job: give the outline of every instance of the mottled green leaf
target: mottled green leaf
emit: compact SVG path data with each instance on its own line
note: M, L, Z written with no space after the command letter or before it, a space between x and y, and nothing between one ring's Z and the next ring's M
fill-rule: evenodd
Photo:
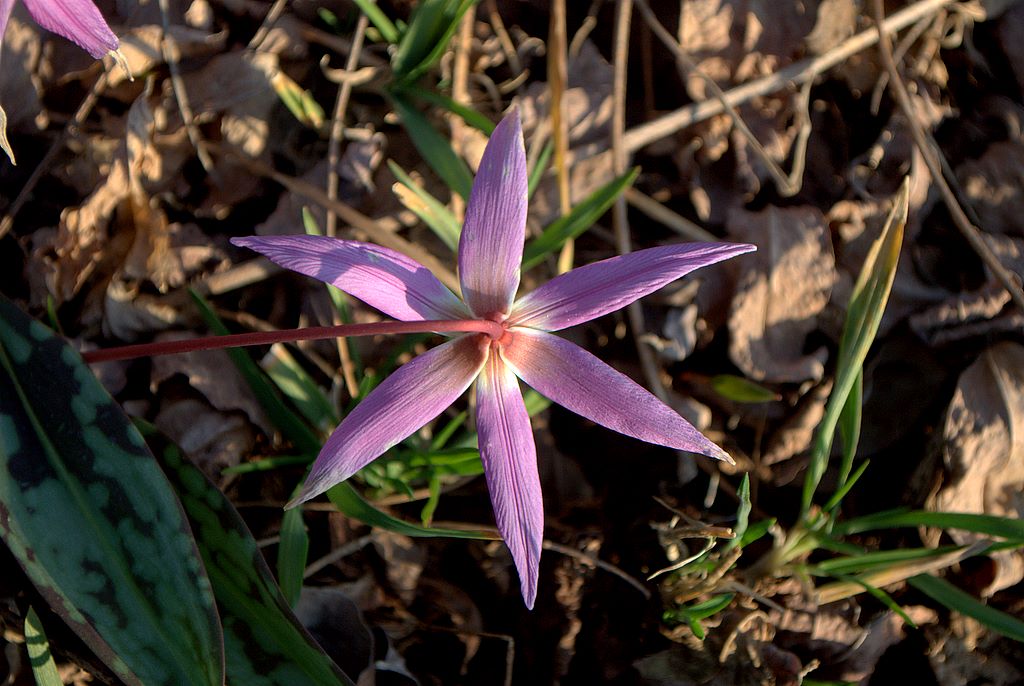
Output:
M210 586L182 510L167 480L134 427L75 352L49 330L0 297L0 534L49 604L125 683L150 685L222 684L224 669L221 634Z
M179 449L149 427L141 426L184 506L190 521L211 582L223 623L227 669L227 683L242 686L348 686L353 683L329 658L296 619L249 531L235 509L222 493L208 481L200 470L183 459Z
M60 677L51 654L47 637L37 614L31 606L26 615L24 625L24 631L26 647L37 686L62 686L63 682Z

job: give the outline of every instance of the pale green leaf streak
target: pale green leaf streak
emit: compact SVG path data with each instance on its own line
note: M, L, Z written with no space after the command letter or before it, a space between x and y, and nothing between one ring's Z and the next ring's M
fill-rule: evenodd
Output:
M51 654L48 640L41 622L34 608L29 607L24 624L25 643L34 677L37 686L62 686L62 682Z
M5 299L0 298L0 414L3 437L0 441L0 534L54 611L64 618L92 650L127 684L222 684L223 678L221 635L210 586L180 507L166 479L132 425L72 349Z

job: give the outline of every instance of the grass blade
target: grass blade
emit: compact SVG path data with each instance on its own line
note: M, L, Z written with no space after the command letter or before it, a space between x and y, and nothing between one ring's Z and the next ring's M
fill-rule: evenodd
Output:
M525 246L522 267L523 271L530 269L544 260L546 256L560 249L569 239L577 237L593 225L611 206L619 195L633 183L639 173L639 168L634 168L593 193L573 208L570 213L561 217L553 222L536 238L532 240Z
M388 166L398 181L394 189L403 205L415 213L453 252L457 252L461 233L461 225L448 208L419 185L398 165L393 160L388 160Z
M937 602L952 610L973 618L999 634L1020 642L1024 642L1024 621L983 603L943 579L927 574L923 574L908 579L909 584Z
M354 0L355 3L379 32L382 38L389 43L394 44L398 42L400 38L399 31L391 21L376 4L375 0Z
M957 529L976 533L995 538L1024 539L1024 521L996 516L970 513L893 510L848 520L835 525L832 533L838 536L845 536L866 531L894 528L928 526L946 529Z
M423 158L453 192L457 193L465 199L469 198L473 177L465 163L452 149L450 142L434 129L425 116L421 113L402 95L392 93L391 98L395 109L415 146Z
M807 521L814 494L826 470L833 438L843 410L861 372L864 360L877 332L893 282L907 218L909 195L909 181L905 179L879 237L872 246L854 287L839 347L835 383L815 438L803 488L800 520Z

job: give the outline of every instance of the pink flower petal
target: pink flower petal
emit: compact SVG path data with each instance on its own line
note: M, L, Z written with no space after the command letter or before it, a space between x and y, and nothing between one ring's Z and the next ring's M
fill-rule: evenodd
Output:
M478 317L488 317L494 314L507 314L518 289L527 215L527 177L525 153L521 125L517 111L513 111L497 125L485 149L466 209L466 217L459 244L459 273L463 298Z
M477 424L480 451L497 525L512 555L521 583L521 590L526 606L532 610L536 596L543 531L543 505L533 433L516 376L497 355L491 354L477 385Z
M520 378L543 395L590 420L626 435L645 441L732 462L727 453L709 440L677 413L645 389L583 349L554 335L529 329L514 328L510 343L501 348L501 356Z
M119 41L95 5L89 0L24 0L24 3L36 21L43 27L76 43L93 57L99 59L107 53L118 49Z
M14 6L16 0L0 0L0 46L2 46L3 39L8 21Z
M389 376L363 400L341 423L329 438L313 465L301 493L289 506L293 506L311 499L349 477L437 416L466 390L480 371L487 356L487 348L478 335L458 337L411 360Z
M573 326L619 309L696 269L756 249L753 245L722 243L693 243L682 245L657 247L626 254L583 266L555 278L515 302L509 324L554 331Z
M281 266L333 285L395 319L406 321L430 319L463 319L472 317L466 306L425 267L398 252L372 244L320 236L291 235L280 236L232 238L232 243L255 250Z

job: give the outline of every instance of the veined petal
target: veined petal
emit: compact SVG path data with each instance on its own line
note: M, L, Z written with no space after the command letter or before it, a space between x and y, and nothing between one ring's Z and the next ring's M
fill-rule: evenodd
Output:
M555 278L515 302L508 324L515 326L523 326L550 331L560 330L598 317L621 308L696 269L756 249L754 245L726 243L692 243L683 245L664 246L637 251L583 266Z
M543 505L533 433L516 376L497 355L491 354L486 362L477 387L477 425L480 451L498 529L510 551L520 578L522 595L528 608L532 609L536 597L543 532Z
M24 3L36 21L43 27L76 43L93 57L99 59L107 53L118 49L119 41L97 8L91 0L24 0Z
M466 209L466 217L459 243L459 274L463 298L477 317L508 313L518 288L525 233L528 188L525 153L520 119L517 111L513 111L497 125L485 149Z
M487 348L475 334L451 340L411 360L389 376L346 416L327 441L312 467L301 493L289 506L293 506L315 497L350 476L437 416L466 390L480 371L487 356Z
M280 236L232 238L232 243L259 252L281 266L333 285L393 318L404 321L431 319L459 319L472 318L468 308L424 266L400 253L377 245L322 236L291 235Z
M511 328L512 340L501 349L501 356L526 383L551 400L594 422L634 438L677 449L700 453L721 460L733 462L727 453L704 436L680 415L635 382L576 345L551 334L529 329Z

